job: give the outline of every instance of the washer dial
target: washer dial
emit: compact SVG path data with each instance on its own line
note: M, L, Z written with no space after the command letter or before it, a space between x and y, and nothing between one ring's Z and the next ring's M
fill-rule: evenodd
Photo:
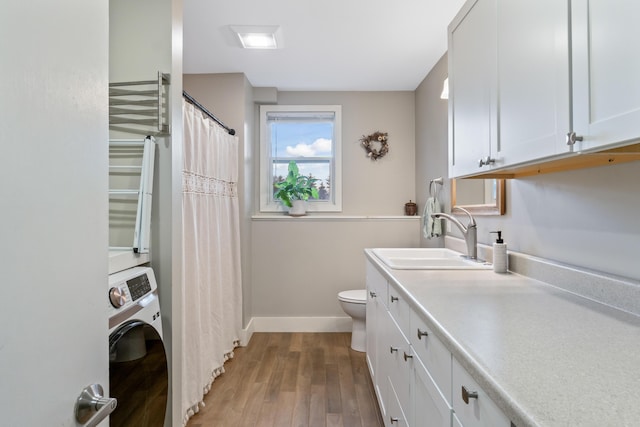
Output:
M113 307L118 308L122 307L126 302L127 298L124 289L119 287L112 287L109 291L109 300Z

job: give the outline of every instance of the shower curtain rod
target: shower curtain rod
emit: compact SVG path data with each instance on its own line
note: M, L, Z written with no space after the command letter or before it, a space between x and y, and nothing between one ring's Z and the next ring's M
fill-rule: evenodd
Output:
M191 96L187 92L183 90L183 97L189 102L199 109L209 117L225 129L231 135L235 135L236 131L233 129L227 126L219 119Z

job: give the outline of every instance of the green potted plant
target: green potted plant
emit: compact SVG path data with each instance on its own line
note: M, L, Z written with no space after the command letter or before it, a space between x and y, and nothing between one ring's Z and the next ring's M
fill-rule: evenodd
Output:
M288 172L287 176L283 181L275 183L274 186L277 191L274 193L274 197L281 200L283 204L290 208L288 213L293 216L301 216L306 214L304 202L311 197L316 199L320 198L315 183L319 180L310 176L300 175L298 167L295 161L290 161L288 165Z

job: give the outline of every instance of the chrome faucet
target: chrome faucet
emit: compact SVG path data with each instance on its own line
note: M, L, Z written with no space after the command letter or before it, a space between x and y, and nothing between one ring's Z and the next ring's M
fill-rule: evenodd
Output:
M437 213L431 214L432 218L437 219L443 218L449 220L458 227L464 236L467 247L467 257L473 260L477 260L477 224L471 213L463 208L458 207L456 208L467 214L469 218L469 222L467 226L465 226L457 219L451 215L444 213Z

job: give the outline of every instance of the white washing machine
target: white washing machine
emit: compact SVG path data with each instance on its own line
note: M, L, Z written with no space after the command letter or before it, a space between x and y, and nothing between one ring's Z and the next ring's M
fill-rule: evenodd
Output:
M110 427L163 427L167 404L168 388L168 373L167 360L163 340L159 300L156 280L152 269L148 267L136 267L109 275L109 349L110 395L118 400L117 408L110 414Z

